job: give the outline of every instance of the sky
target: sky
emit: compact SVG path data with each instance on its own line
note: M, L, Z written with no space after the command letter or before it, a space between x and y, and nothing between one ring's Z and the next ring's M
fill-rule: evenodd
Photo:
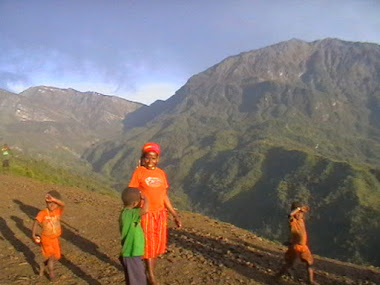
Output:
M0 0L0 88L16 93L20 93L30 87L43 85L61 88L72 88L82 92L93 91L107 95L113 95L149 105L156 100L165 100L171 96L193 76L220 62L227 57L295 38L309 42L326 38L338 38L344 40L380 43L380 0L374 0L292 0L106 0Z

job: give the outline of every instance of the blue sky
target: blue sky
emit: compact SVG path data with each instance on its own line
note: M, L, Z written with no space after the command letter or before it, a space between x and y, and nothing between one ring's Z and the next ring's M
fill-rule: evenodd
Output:
M0 0L0 88L18 93L32 86L44 85L62 88L73 88L80 91L94 91L148 104L158 99L166 99L172 95L193 75L201 72L229 56L260 48L293 38L310 41L331 37L352 41L362 41L380 43L380 1L352 0L336 1L286 0L152 0Z

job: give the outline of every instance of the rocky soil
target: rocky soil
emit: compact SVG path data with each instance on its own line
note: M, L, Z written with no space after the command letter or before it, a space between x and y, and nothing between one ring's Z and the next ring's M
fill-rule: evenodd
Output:
M31 229L33 220L39 209L44 207L44 194L51 189L60 191L67 206L62 218L63 232L61 239L63 257L56 266L59 279L54 284L60 285L83 284L99 285L104 284L124 284L123 274L118 261L120 246L117 222L121 204L117 197L104 194L83 191L79 189L48 184L10 175L0 175L0 257L1 263L0 284L49 284L47 277L38 277L37 263L40 257L39 247L31 239ZM306 284L306 272L301 263L296 265L291 276L283 276L279 281L273 277L281 265L285 248L280 244L268 241L244 230L195 213L181 212L184 227L178 230L170 220L170 228L168 252L158 260L157 275L161 285L187 284L191 285L238 284ZM380 272L379 268L359 266L321 257L315 256L316 281L320 284L380 284Z

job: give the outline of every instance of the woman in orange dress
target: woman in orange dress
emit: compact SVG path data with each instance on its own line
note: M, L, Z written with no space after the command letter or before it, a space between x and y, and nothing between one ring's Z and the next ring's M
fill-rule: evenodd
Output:
M165 171L158 167L159 156L161 152L158 144L153 142L149 142L143 145L140 166L134 172L128 186L138 188L144 196L146 196L149 202L149 207L146 214L142 215L141 224L144 232L145 240L145 252L143 257L146 263L147 274L148 280L151 285L158 285L154 273L154 269L157 256L166 252L167 236L167 210L172 215L177 226L180 228L182 225L180 218L174 209L167 194L169 185Z

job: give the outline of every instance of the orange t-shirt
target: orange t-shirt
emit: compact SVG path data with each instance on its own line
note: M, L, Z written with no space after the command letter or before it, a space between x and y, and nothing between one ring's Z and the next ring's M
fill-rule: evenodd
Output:
M291 243L293 244L306 245L307 243L307 235L306 230L305 223L303 219L297 219L293 217L292 216L289 220L290 229L291 233Z
M59 237L61 234L61 227L60 218L62 214L63 210L63 209L59 207L50 212L47 208L43 210L42 210L37 214L36 219L42 226L42 231L41 235L51 237Z
M134 172L128 186L131 187L138 188L147 198L149 202L149 212L160 210L164 209L164 200L166 196L169 185L167 179L166 173L161 168L149 169L143 166L139 166Z

